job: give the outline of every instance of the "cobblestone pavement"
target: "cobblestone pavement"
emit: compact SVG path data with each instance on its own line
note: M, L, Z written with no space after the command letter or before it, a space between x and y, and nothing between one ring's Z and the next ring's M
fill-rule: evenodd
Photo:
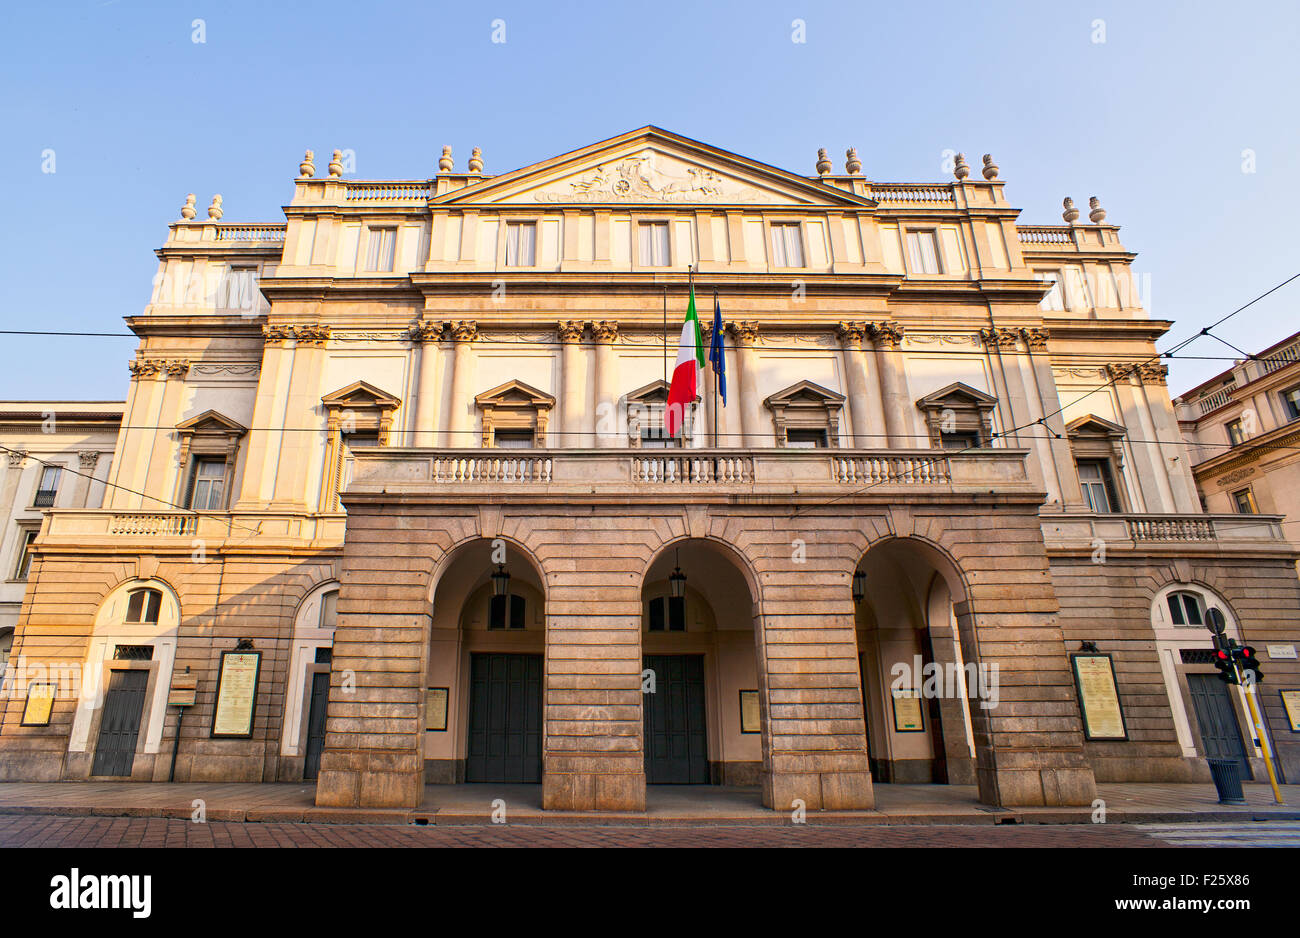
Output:
M1164 847L1167 843L1129 825L880 825L698 826L666 828L578 826L475 826L359 825L212 821L198 824L184 819L28 816L0 818L0 847L626 847L1065 847Z

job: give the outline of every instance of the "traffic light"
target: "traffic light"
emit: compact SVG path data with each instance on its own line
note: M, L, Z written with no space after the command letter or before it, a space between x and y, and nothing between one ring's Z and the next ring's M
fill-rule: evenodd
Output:
M1233 655L1240 669L1243 683L1249 686L1263 680L1255 650L1252 646L1247 645L1233 650Z
M1216 636L1215 640L1214 663L1220 679L1227 684L1235 685L1239 683L1234 662L1233 650L1223 647L1228 643Z

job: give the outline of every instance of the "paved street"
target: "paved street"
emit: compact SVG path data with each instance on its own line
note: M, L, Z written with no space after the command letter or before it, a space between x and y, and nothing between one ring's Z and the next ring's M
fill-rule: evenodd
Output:
M1205 823L1134 825L1138 829L1175 846L1221 847L1300 847L1300 822L1273 822L1269 823L1227 823L1223 824Z
M711 826L705 824L667 828L587 826L499 825L431 826L368 824L361 825L235 822L216 821L197 823L182 819L26 816L0 818L0 847L638 847L915 847L938 846L991 847L1161 847L1166 843L1133 825L924 825L902 826L863 825Z

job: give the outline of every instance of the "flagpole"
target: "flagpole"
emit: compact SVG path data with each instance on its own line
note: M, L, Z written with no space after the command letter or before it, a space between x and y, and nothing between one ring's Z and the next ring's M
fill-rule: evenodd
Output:
M715 450L719 447L718 438L718 425L719 363L713 361L712 368L714 374L713 405L713 446ZM711 352L713 344L716 343L720 358L725 353L721 343L721 335L711 337ZM716 312L718 305L718 295L715 289L713 293L715 305L714 329L720 332L720 325Z
M688 264L688 297L693 299L693 279L695 271L695 264ZM686 445L685 424L685 418L689 411L689 404L687 404L682 416L682 422L681 426L682 432L682 439L683 449ZM698 307L696 310L697 323L696 328L698 331Z
M666 282L663 287L663 329L664 335L663 358L663 379L666 385L668 378L668 287Z

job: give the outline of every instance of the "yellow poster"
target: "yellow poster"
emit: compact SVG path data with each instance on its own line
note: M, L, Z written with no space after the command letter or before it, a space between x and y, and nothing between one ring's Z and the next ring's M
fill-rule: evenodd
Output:
M34 682L29 687L22 718L22 725L29 726L37 725L42 726L49 724L57 686L55 682Z
M1107 655L1073 655L1072 659L1087 739L1126 739L1127 735L1115 681L1111 658Z
M892 698L895 728L895 732L920 732L924 730L923 721L922 699L919 691L908 689L894 689Z
M1294 732L1300 732L1300 689L1285 689L1280 691L1290 728Z
M252 732L255 697L260 660L260 652L225 652L222 657L222 666L211 735L239 737L250 736Z
M447 726L448 688L426 688L426 730L435 731L445 731Z

